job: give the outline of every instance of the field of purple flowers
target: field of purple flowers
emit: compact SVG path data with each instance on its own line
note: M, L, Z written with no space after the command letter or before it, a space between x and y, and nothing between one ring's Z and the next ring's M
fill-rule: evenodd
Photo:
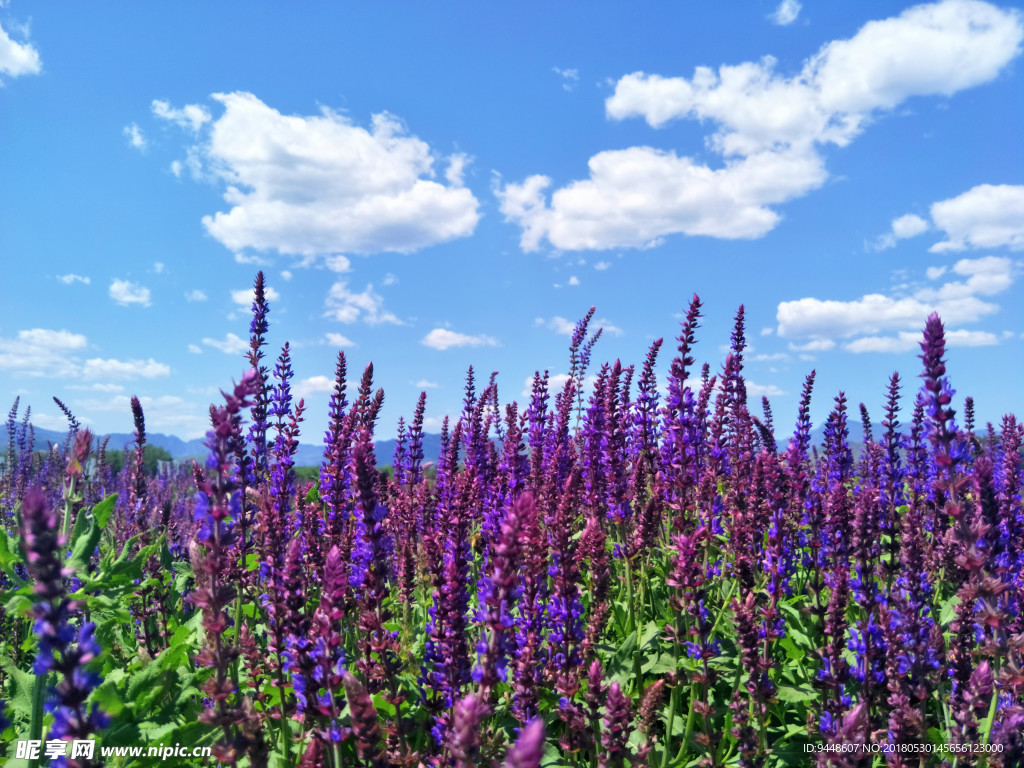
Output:
M100 745L210 745L217 761L234 767L457 766L620 768L624 766L1024 766L1024 516L1021 505L1023 428L1012 415L977 432L970 397L957 424L945 375L943 325L934 314L923 331L921 389L908 395L898 373L879 392L885 408L881 434L874 434L866 407L853 420L844 394L836 395L822 446L812 445L810 411L814 372L807 377L793 434L779 450L767 399L754 413L743 380L744 326L741 306L721 372L692 370L701 303L694 295L679 334L667 383L656 380L659 338L638 367L606 362L584 390L595 340L588 313L571 336L569 380L555 393L538 373L526 406L500 403L494 374L486 384L467 374L463 412L443 426L441 457L429 471L422 449L425 394L400 432L395 457L374 456L374 429L384 397L368 368L350 393L344 353L339 354L319 482L298 484L293 463L304 406L293 401L288 344L272 364L265 354L268 310L261 273L256 280L248 369L212 409L207 462L146 475L144 415L134 399L137 449L113 477L101 445L71 415L68 444L33 454L28 412L10 411L10 442L0 483L0 731L0 764L14 765L17 739L97 739ZM96 757L55 760L69 766L99 765ZM107 765L151 764L143 759L108 758ZM182 757L163 765L198 765Z

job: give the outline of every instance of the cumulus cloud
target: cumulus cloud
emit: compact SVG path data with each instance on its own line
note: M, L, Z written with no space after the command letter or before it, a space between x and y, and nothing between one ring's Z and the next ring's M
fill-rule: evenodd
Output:
M194 289L185 293L185 297L187 302L202 302L208 300L208 296L202 290Z
M130 146L139 150L143 150L147 145L146 139L142 131L138 125L134 122L124 127L123 132L127 139Z
M19 43L11 39L7 32L0 25L0 74L9 77L15 77L32 74L38 74L41 70L41 60L37 49L27 42Z
M575 329L576 323L561 316L555 316L549 319L536 318L534 322L535 326L547 328L558 334L571 336ZM611 323L606 319L598 319L590 321L589 328L595 331L600 327L603 333L616 336L623 336L623 331Z
M902 353L920 349L920 344L923 339L923 333L907 332L903 331L895 337L882 337L874 336L857 339L844 345L845 350L855 353L880 352L885 353ZM952 347L985 346L998 344L998 340L995 334L983 331L953 330L945 332L944 336L947 346Z
M355 293L349 289L347 281L338 281L332 285L325 302L325 316L343 323L353 323L359 320L371 325L382 324L404 324L397 316L383 308L383 297L374 291L372 285L368 284L365 290L359 293Z
M139 397L145 416L147 429L153 432L163 432L177 435L185 439L190 439L204 436L209 428L209 403L194 402L174 395L153 397L141 395ZM126 395L117 395L112 397L78 400L74 405L83 412L105 412L119 414L127 414L127 424L124 431L130 431L131 417L130 397Z
M439 387L438 383L428 380L424 379L420 379L413 384L413 386L419 389L435 389Z
M255 299L255 288L247 288L249 289L232 290L231 295L232 301L236 304L245 307L251 307ZM276 301L280 298L280 294L272 287L266 286L264 289L264 298L268 301Z
M57 276L57 279L64 284L68 285L79 282L87 285L91 283L91 278L87 276L83 276L72 273Z
M589 178L572 182L548 194L552 179L541 174L495 188L503 215L522 227L521 248L535 251L545 239L560 250L650 247L672 234L702 235L725 239L762 237L781 220L776 207L820 187L829 178L819 149L825 145L847 146L876 117L914 96L948 95L992 80L1019 53L1024 31L1021 12L971 0L947 0L913 7L896 17L868 23L849 39L828 42L791 77L777 72L774 57L717 68L698 67L691 79L638 72L621 77L605 106L609 119L643 118L654 129L681 118L714 126L706 146L723 160L717 168L673 151L639 147L600 152L589 159Z
M170 367L151 358L144 360L133 360L123 361L112 359L93 358L85 361L82 371L82 376L86 379L119 380L127 380L141 378L153 379L170 375Z
M947 239L932 246L930 250L938 253L970 249L1006 247L1012 250L1024 250L1024 185L996 185L984 184L975 187L954 198L934 203L931 208L931 215L935 225L946 233Z
M124 361L113 359L93 358L82 361L78 353L89 346L87 338L83 335L67 331L36 328L19 331L15 338L0 338L0 369L29 376L78 380L101 379L106 382L144 378L156 378L169 375L170 367L153 359ZM92 384L89 389L98 389L100 385Z
M304 398L317 393L329 393L333 392L335 381L323 375L318 375L298 381L293 387L296 396Z
M328 332L325 336L326 343L337 348L352 347L357 345L352 340L340 333Z
M72 333L66 330L36 329L18 331L17 337L12 339L0 337L0 369L32 376L49 377L73 377L79 370L72 357L72 352L86 347L87 339L84 335Z
M375 114L367 129L327 107L314 116L284 115L249 92L213 94L212 98L224 108L223 115L206 125L207 112L188 123L205 137L189 155L202 163L206 175L223 183L229 210L203 217L203 225L212 236L234 252L249 249L304 256L344 253L409 252L472 234L479 218L477 200L461 181L467 158L461 154L448 159L447 185L436 180L435 157L427 143L408 133L396 117L386 113ZM163 102L154 102L154 109L177 121L178 112Z
M188 353L192 354L203 354L202 348L195 344L191 343L187 346Z
M216 339L207 337L202 339L202 344L218 350L226 354L235 355L241 354L249 350L249 342L241 338L235 334L228 332L223 340Z
M134 304L138 304L144 306L150 306L150 289L126 280L115 279L111 284L109 290L110 297L117 303L123 306L128 306Z
M894 247L898 240L911 238L921 234L929 229L928 221L914 214L907 214L894 219L891 223L890 231L880 236L876 241L874 245L875 250L883 250Z
M787 26L793 23L797 18L802 8L801 4L795 0L783 0L773 13L770 18L776 25Z
M445 350L453 347L476 346L497 346L498 342L495 338L484 335L468 335L441 328L435 328L426 335L420 342L424 345L438 350Z
M927 316L935 311L951 329L947 335L963 345L995 344L996 336L985 332L959 330L953 326L976 322L999 311L999 306L986 298L1005 292L1016 279L1016 269L1010 258L989 256L976 259L961 259L948 271L931 272L934 281L944 275L965 277L961 280L951 279L937 287L927 286L916 289L909 295L898 298L881 294L870 294L851 301L824 300L809 298L780 303L777 310L778 334L783 337L810 339L804 344L791 344L791 349L804 351L834 346L836 339L849 339L859 335L843 347L849 352L880 351L905 351L913 338L917 338ZM886 332L897 332L896 336L880 336Z
M174 123L183 128L189 129L193 132L198 132L205 124L211 120L211 115L208 109L201 105L191 104L179 109L172 108L169 102L162 100L153 100L151 107L152 113L157 117Z

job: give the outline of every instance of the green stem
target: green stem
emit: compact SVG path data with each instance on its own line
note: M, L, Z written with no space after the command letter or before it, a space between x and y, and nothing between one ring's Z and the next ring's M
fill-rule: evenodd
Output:
M44 715L43 708L48 674L35 675L35 681L33 690L32 709L32 715L30 725L29 739L38 741L41 740ZM29 761L28 768L37 768L39 761L38 757Z
M988 764L988 752L984 751L989 743L997 709L999 692L999 686L993 686L988 712L982 730L981 739L982 753L979 759L979 768L985 768ZM994 677L999 671L999 666L997 661Z
M675 714L678 707L679 690L679 686L675 686L672 690L670 697L670 706L666 726L666 731L665 742L662 755L661 768L667 768L671 749L672 733L674 725Z

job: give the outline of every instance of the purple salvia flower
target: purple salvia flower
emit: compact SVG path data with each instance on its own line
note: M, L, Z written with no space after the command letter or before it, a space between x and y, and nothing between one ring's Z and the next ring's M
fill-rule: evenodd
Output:
M603 723L601 738L603 749L598 762L599 768L623 768L632 763L628 742L632 732L632 709L630 699L623 694L618 682L612 682L609 688L607 698L607 708Z
M379 719L368 692L359 680L349 672L344 672L343 679L350 710L352 732L355 738L357 752L360 759L367 761L374 768L384 768L388 765L381 742L381 733Z
M471 693L459 699L453 706L452 725L448 735L449 752L454 760L454 768L473 768L477 767L481 741L480 724L490 711L484 697Z
M509 655L512 650L512 639L508 633L513 625L512 610L514 606L517 578L521 557L522 520L533 513L534 499L527 491L508 507L501 523L498 541L491 551L486 575L482 580L480 592L481 620L487 630L487 641L482 644L484 648L473 677L479 684L484 702L496 684L507 679L506 670Z
M249 398L258 390L257 371L249 369L231 393L224 393L224 406L211 406L211 431L207 433L207 446L211 452L206 463L210 471L205 477L197 473L198 495L195 508L195 520L199 524L193 564L196 575L196 587L190 599L202 612L206 644L196 658L197 665L215 668L214 676L208 679L202 689L212 704L201 716L202 721L222 728L223 735L217 746L218 758L234 764L252 743L236 729L246 718L228 669L240 653L238 647L225 642L224 634L230 623L228 608L237 594L228 577L234 567L231 551L234 535L230 520L241 512L240 483L234 460L243 441L241 430L241 410L251 405Z
M539 718L534 718L521 731L518 739L507 753L503 768L539 768L544 750L544 736L543 721Z
M264 357L263 348L268 327L267 315L270 310L265 294L264 274L261 270L255 277L252 310L253 316L250 325L250 341L247 356L250 367L256 370L258 387L251 408L251 422L248 434L248 440L252 461L252 476L248 480L253 484L264 479L268 472L267 430L268 400L268 369L261 364Z
M351 529L350 522L349 496L351 482L348 469L351 421L347 419L346 380L347 367L344 352L339 351L336 367L335 382L329 405L329 424L324 440L324 456L320 474L320 495L327 509L328 530L331 541L344 547L345 560L351 543L345 533Z
M85 702L92 690L99 684L99 677L86 666L102 651L94 639L94 623L85 623L77 630L71 625L71 613L76 606L66 596L64 577L68 575L62 565L62 550L66 543L58 531L58 516L39 489L30 486L25 492L21 512L22 523L21 534L28 575L34 582L34 628L39 648L33 670L38 677L52 671L59 675L59 682L47 692L46 709L54 715L54 723L50 732L53 738L84 739L107 726L109 719L94 703L90 708ZM65 764L78 768L96 764L84 759Z

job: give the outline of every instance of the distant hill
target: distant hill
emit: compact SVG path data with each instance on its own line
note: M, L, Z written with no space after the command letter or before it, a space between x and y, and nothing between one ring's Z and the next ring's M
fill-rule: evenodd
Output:
M208 452L203 439L183 440L176 436L159 433L147 433L147 443L165 449L176 460L205 457ZM322 463L324 449L322 436L318 435L316 442L300 443L295 458L295 466L316 466ZM63 445L68 433L34 427L34 451L47 450L50 445ZM396 439L375 441L375 453L379 465L391 465L397 441ZM441 440L439 434L423 434L424 462L436 462L440 453ZM108 451L117 451L133 445L135 441L134 433L114 433L109 435ZM0 445L0 452L6 452L6 439Z

